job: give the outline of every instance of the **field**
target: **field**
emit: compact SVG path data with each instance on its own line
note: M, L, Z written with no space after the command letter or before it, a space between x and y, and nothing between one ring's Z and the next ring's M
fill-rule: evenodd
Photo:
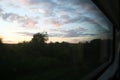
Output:
M95 69L100 65L109 59L110 47L111 40L103 40L98 39L94 40L89 43L83 43L73 44L65 42L59 43L58 42L54 43L46 43L42 44L27 42L25 42L17 44L6 44L0 43L0 71L1 75L0 76L1 80L6 80L10 79L14 80L79 80L83 77L88 74ZM110 45L109 46L101 52L102 46L103 46L102 42L106 46Z

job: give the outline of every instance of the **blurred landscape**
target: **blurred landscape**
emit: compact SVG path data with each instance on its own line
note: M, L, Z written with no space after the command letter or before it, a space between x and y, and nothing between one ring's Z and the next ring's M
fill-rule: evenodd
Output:
M1 41L3 40L0 40L0 71L1 75L0 76L0 80L6 80L10 79L21 80L79 80L91 72L105 62L109 60L109 58L112 48L112 40L110 39L103 40L99 39L95 39L90 42L82 43L78 42L80 43L56 42L47 43L45 42L49 39L48 38L47 34L37 33L38 34L34 34L32 40L28 42L24 42L16 44L6 44Z
M96 69L101 65L109 60L112 55L112 43L113 25L100 9L90 0L0 0L0 80L80 80L88 74L89 74ZM44 32L42 33L35 33L37 32Z

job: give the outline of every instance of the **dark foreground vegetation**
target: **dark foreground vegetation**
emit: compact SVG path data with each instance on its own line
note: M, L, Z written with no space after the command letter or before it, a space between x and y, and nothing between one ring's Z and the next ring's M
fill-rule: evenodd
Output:
M47 35L45 34L37 33L39 34L35 34L30 42L25 42L17 44L3 44L1 40L0 43L0 80L79 80L86 75L91 72L100 65L102 64L109 59L109 55L111 51L111 49L112 41L108 39L109 40L102 40L98 39L94 40L89 43L88 42L84 43L73 44L64 42L60 43L56 42L57 43L45 43L48 39Z

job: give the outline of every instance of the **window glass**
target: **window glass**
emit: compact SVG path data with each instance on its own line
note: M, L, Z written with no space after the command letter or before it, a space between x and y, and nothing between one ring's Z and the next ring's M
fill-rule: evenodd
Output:
M2 78L6 79L11 78L15 78L18 80L78 80L89 74L96 69L101 65L109 61L111 57L112 47L112 42L113 26L111 22L107 18L96 6L91 0L0 0L0 70L2 74Z

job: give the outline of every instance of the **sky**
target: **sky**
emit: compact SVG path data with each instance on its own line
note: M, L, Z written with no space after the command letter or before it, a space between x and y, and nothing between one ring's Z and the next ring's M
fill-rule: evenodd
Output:
M3 40L4 43L17 43L25 41L30 41L34 34L40 32L47 32L49 37L49 41L47 42L62 42L62 41L74 43L81 42L89 41L95 39L105 39L109 37L112 33L112 24L96 6L91 0L0 0L0 36Z

